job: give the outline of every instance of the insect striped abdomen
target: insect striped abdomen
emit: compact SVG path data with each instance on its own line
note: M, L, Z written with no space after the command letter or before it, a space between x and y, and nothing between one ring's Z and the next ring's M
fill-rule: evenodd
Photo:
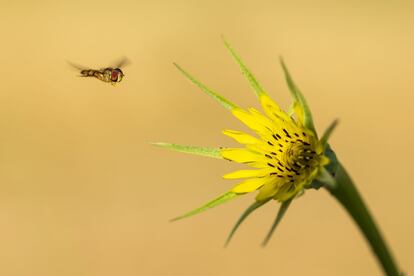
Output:
M100 73L97 70L89 69L85 70L83 70L80 72L82 76L86 77L90 77L95 76L96 73Z

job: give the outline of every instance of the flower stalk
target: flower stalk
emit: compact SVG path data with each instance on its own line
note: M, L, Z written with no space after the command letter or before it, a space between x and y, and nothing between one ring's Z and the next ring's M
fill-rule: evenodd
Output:
M334 176L337 185L335 187L329 186L325 186L329 191L341 204L352 218L359 228L368 242L373 252L376 256L386 276L399 276L403 275L398 269L390 250L380 232L380 231L357 189L344 167L338 162L336 167L335 176Z

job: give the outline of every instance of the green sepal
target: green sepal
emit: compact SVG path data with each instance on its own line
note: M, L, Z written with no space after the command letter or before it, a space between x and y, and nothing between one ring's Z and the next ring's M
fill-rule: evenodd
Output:
M251 213L257 209L262 206L270 200L271 199L267 199L263 201L256 201L247 208L242 214L239 218L229 234L225 244L225 247L227 247L235 233L238 229L242 223Z
M284 72L286 80L287 83L292 96L294 100L294 104L298 104L300 107L303 113L303 117L304 121L303 123L308 129L312 130L315 134L316 136L316 131L314 125L311 112L309 107L307 104L306 100L301 92L294 82L281 56L280 58L280 62Z
M316 179L325 186L328 187L330 188L328 189L333 189L335 188L337 184L335 179L331 173L324 167L323 166L320 170L320 172Z
M230 191L222 195L207 203L200 207L175 218L171 219L171 221L175 221L195 215L217 206L226 202L238 196L239 195L235 193Z
M202 83L200 82L179 66L178 64L174 63L178 70L184 74L190 81L196 85L207 94L217 101L218 102L224 107L227 109L231 110L238 107L234 104L223 97Z
M325 150L325 148L326 148L328 141L333 131L336 127L338 123L338 120L336 119L331 123L325 131L321 139L320 138L320 142Z
M333 188L336 186L336 182L334 178L336 171L338 167L338 161L335 153L330 146L328 142L327 141L324 147L324 155L331 161L326 165L324 167L322 171L321 169L319 176L314 179L312 183L308 186L308 188L312 188L317 190L322 187L326 185L326 188ZM328 129L335 125L336 125L335 120ZM327 132L327 130L324 135L325 137Z
M336 154L331 148L329 143L328 142L325 148L325 152L324 155L329 158L330 161L331 162L324 167L334 176L338 166L338 160L336 156Z
M235 60L238 64L243 74L249 82L254 91L258 98L262 95L265 95L266 93L250 71L245 65L242 61L240 57L236 52L225 39L223 36L222 38L226 47L229 51Z
M290 198L290 199L281 203L279 210L275 219L267 235L262 243L262 246L266 246L273 234L276 228L284 216L289 206L293 199L294 198Z
M338 161L335 153L331 148L329 144L330 143L327 143L325 148L324 155L329 158L330 162L325 167L326 170L333 176L334 176L338 166ZM318 190L320 188L324 186L324 183L323 183L317 180L319 179L314 179L312 183L308 186L305 188L310 189L310 188Z
M150 143L153 145L175 151L190 154L209 157L221 159L223 159L220 153L220 149L218 148L201 147L195 146L190 146L175 144L158 142L160 143Z
M313 181L309 187L310 188L318 189L323 186L327 188L328 189L333 189L337 186L337 182L335 179L335 174L337 170L338 166L338 161L335 152L333 151L328 143L326 143L324 154L330 161L327 165L322 168L321 169L318 176ZM335 124L331 124L332 127ZM325 132L324 137L326 133L327 132Z

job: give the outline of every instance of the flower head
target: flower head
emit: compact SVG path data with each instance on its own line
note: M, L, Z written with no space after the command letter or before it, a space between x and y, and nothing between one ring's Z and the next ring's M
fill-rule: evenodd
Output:
M293 198L307 188L317 179L322 182L333 185L331 177L323 167L329 163L329 159L325 155L325 150L329 136L335 126L336 122L331 125L320 140L317 136L310 111L303 96L294 83L282 60L281 63L284 70L287 82L294 100L290 114L283 111L276 102L271 99L227 42L224 43L239 65L242 72L248 80L260 102L263 113L253 108L243 109L224 98L197 80L176 64L177 68L195 84L229 110L238 119L253 131L255 135L251 135L244 132L233 130L223 130L224 134L232 138L243 146L238 148L208 148L176 145L176 144L157 143L157 145L178 151L224 159L248 165L251 169L240 170L224 175L224 179L241 179L243 180L229 191L199 208L177 218L179 219L199 213L241 195L258 191L255 203L249 207L240 219L231 233L230 237L241 223L251 212L272 199L282 202L282 206L276 220L275 226L280 220Z
M239 131L225 130L224 134L234 139L245 147L241 148L225 148L220 150L221 156L226 159L247 165L256 169L250 170L241 170L225 175L225 179L246 179L233 188L232 193L243 194L259 190L256 200L261 201L272 198L283 202L295 196L313 181L322 167L328 163L328 159L324 155L324 148L314 132L306 127L301 121L295 120L286 113L267 95L263 93L260 97L260 102L266 115L253 108L246 110L235 107L232 111L233 115L245 124L256 133L257 137Z

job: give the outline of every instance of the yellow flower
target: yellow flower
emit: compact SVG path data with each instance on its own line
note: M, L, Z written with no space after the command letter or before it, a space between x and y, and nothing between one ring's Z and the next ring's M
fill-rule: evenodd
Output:
M276 102L269 97L229 44L225 40L225 45L239 65L258 98L264 113L253 108L243 109L223 97L197 80L177 65L179 70L196 85L218 102L254 132L255 136L237 130L226 130L222 132L244 146L240 148L211 148L162 143L156 143L156 145L181 152L234 161L246 165L254 169L240 170L224 175L224 179L245 179L229 191L204 205L173 220L175 220L194 215L228 201L238 196L257 191L256 201L245 211L231 232L229 240L240 224L250 213L272 199L282 202L280 210L268 238L282 217L293 198L312 185L316 179L320 185L335 185L333 178L323 167L329 163L329 158L325 156L328 138L336 125L336 121L329 127L321 139L317 136L310 111L305 99L291 78L287 69L282 60L281 62L290 91L294 100L290 114L283 111Z
M246 147L240 148L225 148L220 150L221 156L226 159L247 165L256 169L253 170L241 170L225 175L225 179L246 179L234 187L231 191L237 194L244 194L259 190L256 200L261 201L272 198L283 202L296 195L312 182L319 173L320 169L330 161L324 154L324 148L312 130L306 128L300 120L296 121L281 109L269 96L262 94L259 99L266 116L253 108L246 110L238 108L232 109L233 115L255 132L257 137L238 131L226 130L222 132Z

